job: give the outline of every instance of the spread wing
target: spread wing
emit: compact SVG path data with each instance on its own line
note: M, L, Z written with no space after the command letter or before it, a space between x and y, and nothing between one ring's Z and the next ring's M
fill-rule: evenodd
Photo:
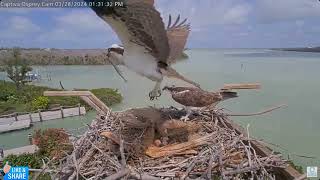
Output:
M170 64L175 62L177 58L179 58L182 54L185 47L190 30L190 24L186 24L187 19L182 20L184 21L179 22L180 20L180 14L177 18L173 24L171 26L172 19L170 14L169 16L169 20L167 28L167 34L170 50L169 59L168 61Z
M152 0L84 0L90 2L100 1L107 2L113 2L113 6L94 6L90 7L96 12L96 14L109 24L116 33L124 46L127 52L135 52L137 48L143 47L148 52L154 56L157 61L161 61L166 63L169 56L170 49L164 24L161 17L159 12L154 8ZM124 6L115 6L115 3L120 1L124 2Z

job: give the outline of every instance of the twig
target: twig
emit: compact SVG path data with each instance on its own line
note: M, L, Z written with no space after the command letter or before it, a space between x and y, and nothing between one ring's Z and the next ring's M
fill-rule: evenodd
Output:
M116 180L121 178L129 174L130 172L130 170L126 168L124 169L122 169L118 172L112 175L107 177L105 180Z
M201 156L209 151L209 149L206 149L199 153L198 157L197 155L196 157L191 163L188 167L186 171L182 176L181 178L182 180L186 179L189 174L192 170L196 164L196 162L197 164Z
M126 159L124 154L124 150L123 143L124 142L122 138L120 141L120 147L121 161L121 165L122 167L120 168L125 169L126 165Z
M207 177L208 179L212 179L212 169L214 161L214 157L215 156L211 155L209 161L209 163L207 171Z
M223 115L227 116L250 116L261 115L272 111L280 108L288 106L285 104L281 104L283 105L279 105L266 110L254 113L240 114L235 114L233 113L231 114L229 113Z
M226 178L223 166L224 165L223 160L223 155L224 147L222 143L220 147L221 148L219 152L218 153L218 162L221 175L222 179L225 180Z
M61 81L59 81L60 86L62 90L66 90L65 89L63 86Z
M74 152L72 154L73 161L76 169L76 179L78 180L79 178L79 171L80 171L78 163Z
M48 166L48 164L49 164L54 160L57 158L52 158L51 161L50 159L48 163L45 163L42 159L43 164L43 168L41 170L34 178L36 180L41 174L47 170Z
M248 141L249 149L247 150L246 146L245 148L248 154L249 166L250 168L252 166L251 157L251 148L252 148L250 140L249 140ZM246 134L247 132L247 138L249 139L250 138L249 130L250 124L247 124L246 130L247 130ZM251 179L253 180L253 175L254 177L253 172L253 171L251 171Z

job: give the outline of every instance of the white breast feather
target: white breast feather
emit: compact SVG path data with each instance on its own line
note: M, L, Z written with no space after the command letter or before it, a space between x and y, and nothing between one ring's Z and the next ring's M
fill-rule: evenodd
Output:
M123 61L125 66L126 66L131 70L139 74L148 78L153 81L159 81L163 79L162 74L157 71L157 62L153 56L143 47L131 42L130 39L131 38L129 33L126 27L122 22L115 20L111 17L103 17L104 20L108 22L108 23L112 28L118 36L121 41L123 45L125 50L124 53Z

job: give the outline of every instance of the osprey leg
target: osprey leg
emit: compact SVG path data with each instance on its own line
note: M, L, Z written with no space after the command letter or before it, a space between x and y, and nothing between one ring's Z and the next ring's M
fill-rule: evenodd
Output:
M151 100L152 100L156 99L161 96L161 81L157 81L157 82L154 88L149 94L150 101Z
M184 121L185 122L189 120L189 117L192 113L192 111L190 107L185 106L185 109L187 113L186 115L181 117L180 119Z

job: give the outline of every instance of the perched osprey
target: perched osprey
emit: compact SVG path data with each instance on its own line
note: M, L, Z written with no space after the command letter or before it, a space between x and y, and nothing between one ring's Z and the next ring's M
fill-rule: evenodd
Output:
M176 78L184 81L199 87L198 84L182 76L170 66L170 63L180 56L183 51L189 32L189 25L185 25L186 19L180 22L180 15L171 26L171 15L166 29L159 12L155 9L153 0L121 0L124 2L124 6L115 6L115 2L119 2L119 0L102 0L102 2L112 2L113 6L91 6L98 16L108 23L117 34L123 45L124 51L119 51L119 48L110 48L108 51L108 58L116 58L120 62L133 71L157 83L154 88L149 94L150 99L153 100L161 95L161 83L164 76L171 78ZM95 0L84 0L88 2L95 2Z
M190 107L205 107L213 105L215 105L219 102L223 101L227 99L238 97L236 92L230 91L224 90L226 91L211 92L205 91L201 89L197 88L189 87L170 87L166 86L162 89L170 92L173 99L180 104L184 105L186 107L187 115L181 118L181 119L186 120L188 120L189 115L192 113Z

